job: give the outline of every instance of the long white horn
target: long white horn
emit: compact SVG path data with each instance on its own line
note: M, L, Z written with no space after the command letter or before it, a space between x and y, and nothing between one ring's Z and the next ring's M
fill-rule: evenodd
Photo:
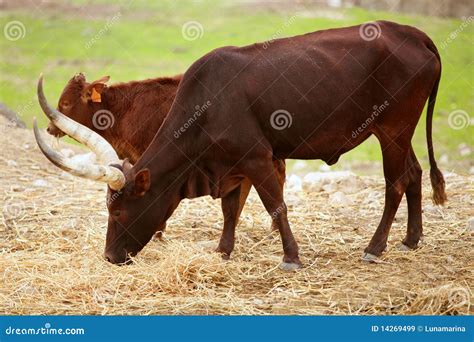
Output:
M116 190L122 189L125 183L125 177L122 171L115 167L111 166L106 166L94 164L84 165L65 157L51 148L45 141L41 133L38 128L36 118L35 118L33 123L35 138L40 149L47 158L55 165L63 170L76 176L97 181L108 183L111 189Z
M43 75L41 74L38 81L37 88L37 94L40 105L46 115L54 124L57 127L66 134L91 149L97 156L100 161L107 165L120 162L117 154L112 146L101 136L89 128L78 123L52 107L48 104L43 91Z

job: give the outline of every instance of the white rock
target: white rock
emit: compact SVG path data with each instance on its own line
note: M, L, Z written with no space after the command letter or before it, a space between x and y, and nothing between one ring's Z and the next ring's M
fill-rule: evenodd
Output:
M40 187L48 187L49 185L50 184L46 181L42 179L38 179L33 182L33 186Z
M471 154L471 150L470 147L465 144L461 144L458 146L459 154L462 156L467 156Z
M353 202L350 198L346 196L343 192L339 191L334 193L329 196L329 202L331 205L338 206L342 206L351 205Z
M442 164L447 164L449 161L449 156L447 154L443 154L439 159L439 162Z
M349 171L332 171L330 172L311 172L305 175L304 179L303 177L304 182L308 182L312 183L317 182L322 182L326 183L331 181L342 180L351 177L355 177L355 174Z
M471 166L469 170L469 174L474 175L474 166Z
M322 164L319 168L320 171L327 172L331 170L331 167L330 166L326 164Z
M298 207L306 204L304 200L296 194L298 194L298 192L291 192L291 191L285 194L285 201L288 207ZM266 212L265 210L265 214L267 214ZM220 226L219 229L221 228Z
M8 160L7 163L8 166L12 166L14 167L18 165L16 161L12 160Z
M322 188L324 191L332 193L336 191L338 188L337 184L334 182L330 182L332 183L328 183L322 186Z
M441 209L442 207L436 205L430 204L428 204L423 207L423 212L425 213L434 214L438 214L438 216L441 212Z
M302 160L298 160L294 163L293 168L296 172L297 171L304 169L307 165L307 162Z
M353 194L359 191L360 191L360 189L364 187L363 183L359 178L355 177L349 177L343 180L342 180L340 184L339 185L342 190L346 193L349 194Z
M293 174L287 178L286 185L288 190L293 191L302 191L303 187L303 182L301 178L301 177L298 176Z

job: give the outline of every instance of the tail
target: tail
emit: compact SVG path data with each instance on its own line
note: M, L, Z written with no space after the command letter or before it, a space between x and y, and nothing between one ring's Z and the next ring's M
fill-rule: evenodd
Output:
M434 85L428 101L427 114L426 131L430 169L430 178L433 191L432 199L435 204L440 205L444 204L447 199L447 196L445 192L445 181L442 173L438 167L434 155L432 139L432 119L441 73L441 60L438 51L434 44L430 41L428 48L434 53L440 64L440 68L438 77Z

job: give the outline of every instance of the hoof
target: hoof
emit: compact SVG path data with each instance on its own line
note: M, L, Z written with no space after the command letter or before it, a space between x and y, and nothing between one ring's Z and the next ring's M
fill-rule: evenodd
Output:
M362 257L362 261L369 263L376 263L380 262L380 259L375 255L368 253L364 253Z
M298 263L294 263L282 262L279 267L281 270L286 271L294 271L302 268L302 265Z
M412 248L408 246L403 243L402 243L398 246L398 250L401 251L406 252L414 250L416 248Z
M217 253L221 255L222 260L228 261L230 258L230 254L222 251L218 249L213 250Z

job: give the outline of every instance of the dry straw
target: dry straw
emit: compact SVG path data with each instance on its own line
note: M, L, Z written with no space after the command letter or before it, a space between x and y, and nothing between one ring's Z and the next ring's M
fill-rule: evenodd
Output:
M382 177L358 177L348 186L340 182L325 188L287 194L290 222L300 246L300 251L305 268L291 274L278 269L282 254L279 236L270 234L270 221L255 193L251 194L237 229L236 249L228 263L212 252L220 235L222 223L219 201L203 198L183 202L169 221L165 241L152 241L135 259L134 265L125 267L113 266L102 259L107 218L104 185L70 177L51 165L37 149L31 131L7 127L5 120L0 118L2 132L0 136L2 177L0 183L2 210L0 230L0 314L310 314L473 314L473 231L467 227L468 218L473 216L473 178L451 175L447 177L448 204L444 209L430 205L428 180L424 180L424 214L425 240L418 250L410 252L398 251L397 246L404 235L407 218L406 204L402 203L391 233L388 250L378 264L363 264L360 257L380 218L382 211L384 185ZM342 206L328 206L329 195L335 190L344 192L353 204Z

